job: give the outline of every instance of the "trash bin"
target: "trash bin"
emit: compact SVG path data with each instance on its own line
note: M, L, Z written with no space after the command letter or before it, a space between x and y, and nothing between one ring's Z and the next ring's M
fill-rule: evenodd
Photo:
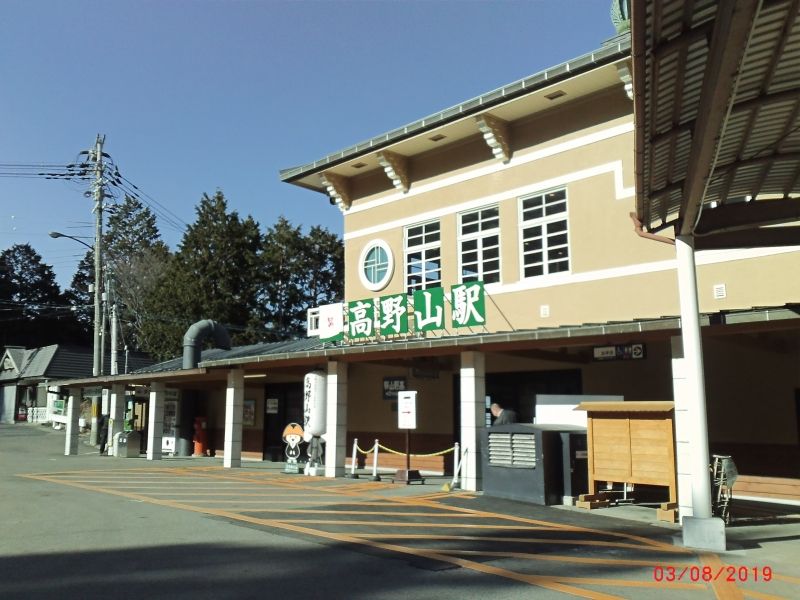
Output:
M114 436L113 451L113 455L117 457L138 457L140 453L141 435L135 431L129 432L119 432Z

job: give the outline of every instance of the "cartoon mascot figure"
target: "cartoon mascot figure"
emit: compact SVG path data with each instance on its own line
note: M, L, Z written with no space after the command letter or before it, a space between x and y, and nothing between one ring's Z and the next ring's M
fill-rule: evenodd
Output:
M304 432L302 427L298 424L293 422L287 425L284 430L282 438L286 445L285 452L287 459L285 468L285 472L290 473L298 473L299 469L297 461L301 453L300 445L303 441Z

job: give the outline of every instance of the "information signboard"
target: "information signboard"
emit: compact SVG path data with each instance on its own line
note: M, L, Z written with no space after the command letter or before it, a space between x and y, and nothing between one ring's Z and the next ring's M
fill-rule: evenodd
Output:
M398 391L398 429L416 429L416 399L417 391Z

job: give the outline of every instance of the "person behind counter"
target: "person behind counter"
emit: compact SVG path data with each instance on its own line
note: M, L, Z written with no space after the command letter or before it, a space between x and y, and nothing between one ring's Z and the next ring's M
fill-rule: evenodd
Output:
M493 426L517 423L517 416L516 412L510 409L505 409L497 403L492 403L490 407L491 414L495 417L495 421L493 422Z

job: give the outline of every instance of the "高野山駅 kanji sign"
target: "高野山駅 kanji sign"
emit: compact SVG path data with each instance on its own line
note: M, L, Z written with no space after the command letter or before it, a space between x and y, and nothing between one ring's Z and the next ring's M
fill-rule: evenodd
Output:
M410 296L403 293L347 302L345 320L331 312L341 311L342 304L320 307L320 341L332 341L346 339L352 341L365 340L379 336L384 337L403 336L415 332L443 331L447 325L445 318L448 300L450 305L450 323L453 328L482 327L486 320L484 287L482 282L468 282L452 287L447 298L443 287L416 291ZM409 316L413 312L413 321Z

